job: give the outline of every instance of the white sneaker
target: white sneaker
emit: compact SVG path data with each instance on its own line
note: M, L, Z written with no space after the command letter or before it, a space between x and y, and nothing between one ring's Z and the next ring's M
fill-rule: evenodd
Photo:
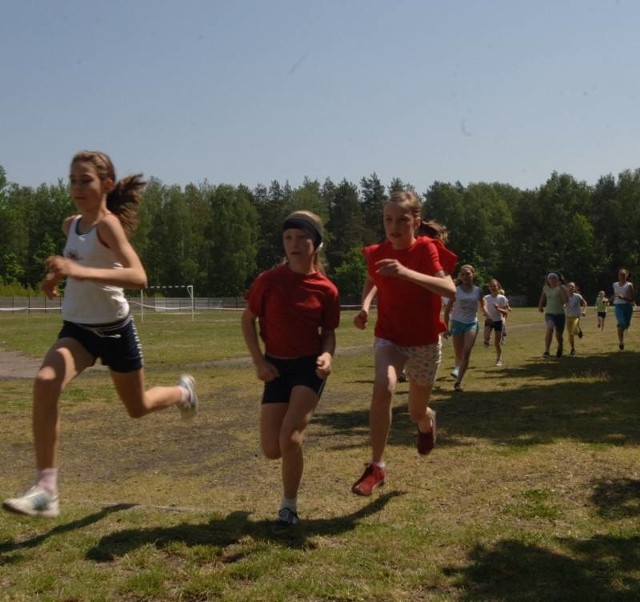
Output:
M53 495L43 488L37 485L33 485L26 493L19 497L7 499L3 503L3 507L7 510L16 513L36 517L54 518L59 516L59 499L58 495Z
M178 386L185 388L188 392L188 400L183 404L179 404L178 407L184 420L189 420L194 417L198 410L199 403L195 388L195 380L191 375L185 374L179 378Z
M278 513L277 519L273 526L273 531L277 533L285 531L291 528L296 526L299 522L299 518L296 512L288 508L282 508Z
M451 375L455 378L457 378L459 374L459 369L460 368L456 367L451 371Z
M503 365L503 364L502 360L497 360L495 364L498 367L502 367Z

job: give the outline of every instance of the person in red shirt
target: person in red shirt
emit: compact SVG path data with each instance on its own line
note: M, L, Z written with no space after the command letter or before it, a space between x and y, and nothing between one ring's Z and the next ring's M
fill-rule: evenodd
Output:
M370 305L374 295L378 296L375 330L375 377L369 416L369 421L372 456L362 476L352 486L353 494L370 496L375 488L384 483L386 472L383 457L392 420L391 403L400 374L405 370L410 383L408 405L411 420L418 426L417 446L419 454L426 455L434 448L436 439L435 412L427 407L442 355L441 334L446 328L440 317L441 309L441 298L455 295L455 286L448 272L453 266L454 256L440 241L427 236L417 236L423 223L420 216L421 204L415 192L393 192L384 205L383 218L386 240L382 243L364 248L368 274L362 292L362 308L354 321L356 327L363 329L367 326Z
M336 343L335 331L340 320L340 302L337 288L324 274L319 255L322 246L323 228L319 216L307 211L296 211L287 217L283 226L283 243L286 256L285 262L260 274L252 284L246 296L247 306L242 315L242 333L255 367L258 379L264 382L260 421L261 447L268 459L282 459L283 496L274 531L284 531L298 524L297 496L303 473L302 435L315 411L332 366ZM265 352L261 351L259 337L263 341Z

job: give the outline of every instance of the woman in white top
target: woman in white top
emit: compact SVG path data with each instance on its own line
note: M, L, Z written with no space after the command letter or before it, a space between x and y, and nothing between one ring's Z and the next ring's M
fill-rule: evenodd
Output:
M624 333L629 328L631 319L633 312L633 307L635 300L635 290L633 284L628 280L629 274L628 270L621 268L618 274L618 282L613 283L613 296L609 302L614 305L614 309L617 322L617 331L619 343L619 349L624 351Z
M495 332L494 342L496 351L496 366L502 366L502 343L504 332L504 322L509 310L509 304L506 296L500 293L501 288L500 284L496 279L492 279L489 284L490 294L484 296L485 310L487 315L484 328L484 336L485 346L489 346L491 331Z
M478 324L477 313L479 309L486 316L486 310L481 289L474 284L475 269L470 265L466 264L461 267L459 275L460 284L456 286L455 296L445 309L444 320L449 329L449 333L452 337L456 361L455 367L452 373L456 379L454 386L455 391L462 391L462 381L468 367L471 352L475 344L478 332Z

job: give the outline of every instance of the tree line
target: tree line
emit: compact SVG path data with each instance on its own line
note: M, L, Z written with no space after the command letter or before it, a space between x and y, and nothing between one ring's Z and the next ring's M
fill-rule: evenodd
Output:
M308 209L323 217L326 229L325 258L328 275L337 283L344 303L358 303L365 272L361 247L383 240L382 207L390 192L414 187L396 178L385 186L375 173L355 183L344 180L338 183L306 179L299 188L273 181L268 187L203 183L181 187L150 178L139 213L139 224L132 241L147 271L150 286L193 285L196 296L241 296L257 274L282 260L281 228L285 217L293 210ZM626 267L634 276L640 263L640 169L601 177L594 186L555 171L540 188L523 190L503 183L447 183L436 181L422 194L424 218L439 221L449 229L448 247L459 255L460 265L470 263L476 268L480 285L496 276L509 295L523 295L531 305L537 302L546 272L557 271L576 283L589 300L602 288L609 294L619 267ZM43 275L43 261L48 255L60 253L65 243L60 224L74 211L67 185L60 179L57 184L26 187L11 183L0 165L0 291L13 288L37 290Z

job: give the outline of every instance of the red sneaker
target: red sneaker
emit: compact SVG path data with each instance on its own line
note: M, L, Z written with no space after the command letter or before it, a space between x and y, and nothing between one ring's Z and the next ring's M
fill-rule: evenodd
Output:
M427 455L434 449L436 442L436 418L435 411L433 411L431 416L432 420L432 429L427 432L422 432L418 429L417 447L419 455Z
M352 492L361 496L370 496L375 488L385 483L386 471L382 468L373 464L367 464L366 468L360 479L356 481L352 487Z

